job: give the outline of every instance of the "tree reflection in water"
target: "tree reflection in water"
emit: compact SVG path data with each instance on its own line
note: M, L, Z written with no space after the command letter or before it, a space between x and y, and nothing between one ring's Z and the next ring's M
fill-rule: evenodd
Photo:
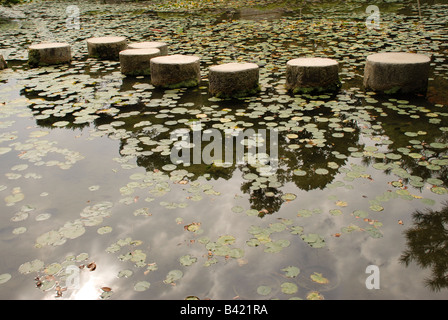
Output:
M444 204L446 205L439 211L428 210L425 212L418 210L414 212L412 216L414 223L413 227L405 231L405 236L407 240L407 248L400 257L400 261L407 266L414 261L422 268L430 268L432 272L431 277L426 279L425 283L427 287L434 291L439 291L444 288L448 288L448 204Z

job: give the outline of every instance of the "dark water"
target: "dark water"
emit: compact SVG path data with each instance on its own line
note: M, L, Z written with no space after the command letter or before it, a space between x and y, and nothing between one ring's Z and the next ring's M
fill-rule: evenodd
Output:
M160 8L141 12L143 6L80 3L81 30L64 30L66 2L54 6L30 5L19 7L31 17L6 26L7 40L0 48L11 68L0 72L0 135L1 181L0 279L11 278L0 285L1 299L184 299L189 296L214 299L307 299L313 295L325 299L446 299L446 271L447 129L446 4L422 4L423 19L419 21L414 3L385 5L380 32L366 30L364 4L353 2L352 14L345 5L318 5L299 11L274 10L254 15L256 9L234 10L239 14L228 19L220 14L155 14ZM120 74L119 63L86 58L85 38L102 34L127 35L132 41L163 40L170 44L170 52L200 55L203 81L197 88L172 90L153 89L148 78L127 78ZM174 129L195 127L200 122L202 131L231 129L278 130L278 169L268 177L248 163L177 165L173 171L170 154ZM373 51L404 50L432 55L431 76L427 96L381 96L362 90L362 74L365 57ZM286 61L301 55L327 56L339 60L343 87L337 95L291 96L283 88ZM236 61L259 62L261 93L241 100L218 100L208 95L207 71L210 64ZM72 65L30 69L26 66L26 45L47 37L71 42L75 56ZM371 265L379 267L379 289L368 289L366 268ZM45 21L39 30L29 20Z

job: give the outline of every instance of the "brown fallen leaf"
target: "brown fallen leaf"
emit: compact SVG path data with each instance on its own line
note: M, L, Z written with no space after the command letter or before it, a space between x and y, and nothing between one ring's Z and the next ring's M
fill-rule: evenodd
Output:
M62 297L62 293L67 290L67 288L63 288L59 286L58 286L54 289L56 289L56 297Z
M94 271L96 269L96 265L95 262L92 262L88 264L87 267L88 269L89 267L90 271Z

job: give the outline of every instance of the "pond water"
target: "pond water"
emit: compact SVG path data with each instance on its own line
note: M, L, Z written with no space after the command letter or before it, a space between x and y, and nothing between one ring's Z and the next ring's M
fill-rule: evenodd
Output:
M365 7L360 1L311 5L286 11L270 2L268 9L238 7L238 1L220 9L200 0L196 9L179 2L107 4L83 2L32 3L13 7L27 16L0 25L3 35L0 51L8 61L9 68L0 72L0 299L364 299L447 299L447 275L448 123L447 2L422 2L420 19L415 1L379 3L381 30L367 30ZM171 53L200 55L203 81L197 88L169 90L154 89L149 78L122 76L118 62L87 58L86 38L102 35L126 36L131 41L166 41ZM278 166L273 174L264 175L263 165L246 162L173 164L170 155L174 144L171 133L180 128L224 131L239 129L265 130L277 133ZM427 96L381 96L362 89L363 68L366 56L374 52L404 50L432 55L431 72ZM326 56L340 61L341 91L334 95L290 95L284 90L286 61L301 56ZM208 95L207 73L210 65L234 61L257 62L260 66L261 93L244 99L220 100ZM74 60L68 65L29 69L26 64L28 45L48 40L68 41L72 46ZM80 14L80 29L67 29L66 7L77 4ZM368 289L368 266L377 266L379 289ZM247 143L264 143L250 138Z

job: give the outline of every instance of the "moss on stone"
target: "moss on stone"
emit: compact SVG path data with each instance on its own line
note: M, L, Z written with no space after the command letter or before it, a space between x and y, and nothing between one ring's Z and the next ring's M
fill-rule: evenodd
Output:
M338 91L341 87L342 85L340 81L337 82L331 85L323 87L319 86L320 87L299 87L290 89L290 91L294 94L318 94L330 92L334 92Z
M221 99L238 99L257 94L257 93L261 91L261 87L262 86L258 85L257 86L251 89L241 91L237 91L229 94L230 93L223 93L217 92L212 95L214 96Z
M41 65L40 60L40 54L39 50L29 50L28 55L28 65L32 67L36 67Z
M131 72L126 72L126 76L149 76L150 74L150 68L146 68L144 69L138 70Z
M188 79L190 80L185 80L178 83L168 84L160 86L161 87L165 89L170 89L187 88L194 87L199 85L199 81L196 79Z

